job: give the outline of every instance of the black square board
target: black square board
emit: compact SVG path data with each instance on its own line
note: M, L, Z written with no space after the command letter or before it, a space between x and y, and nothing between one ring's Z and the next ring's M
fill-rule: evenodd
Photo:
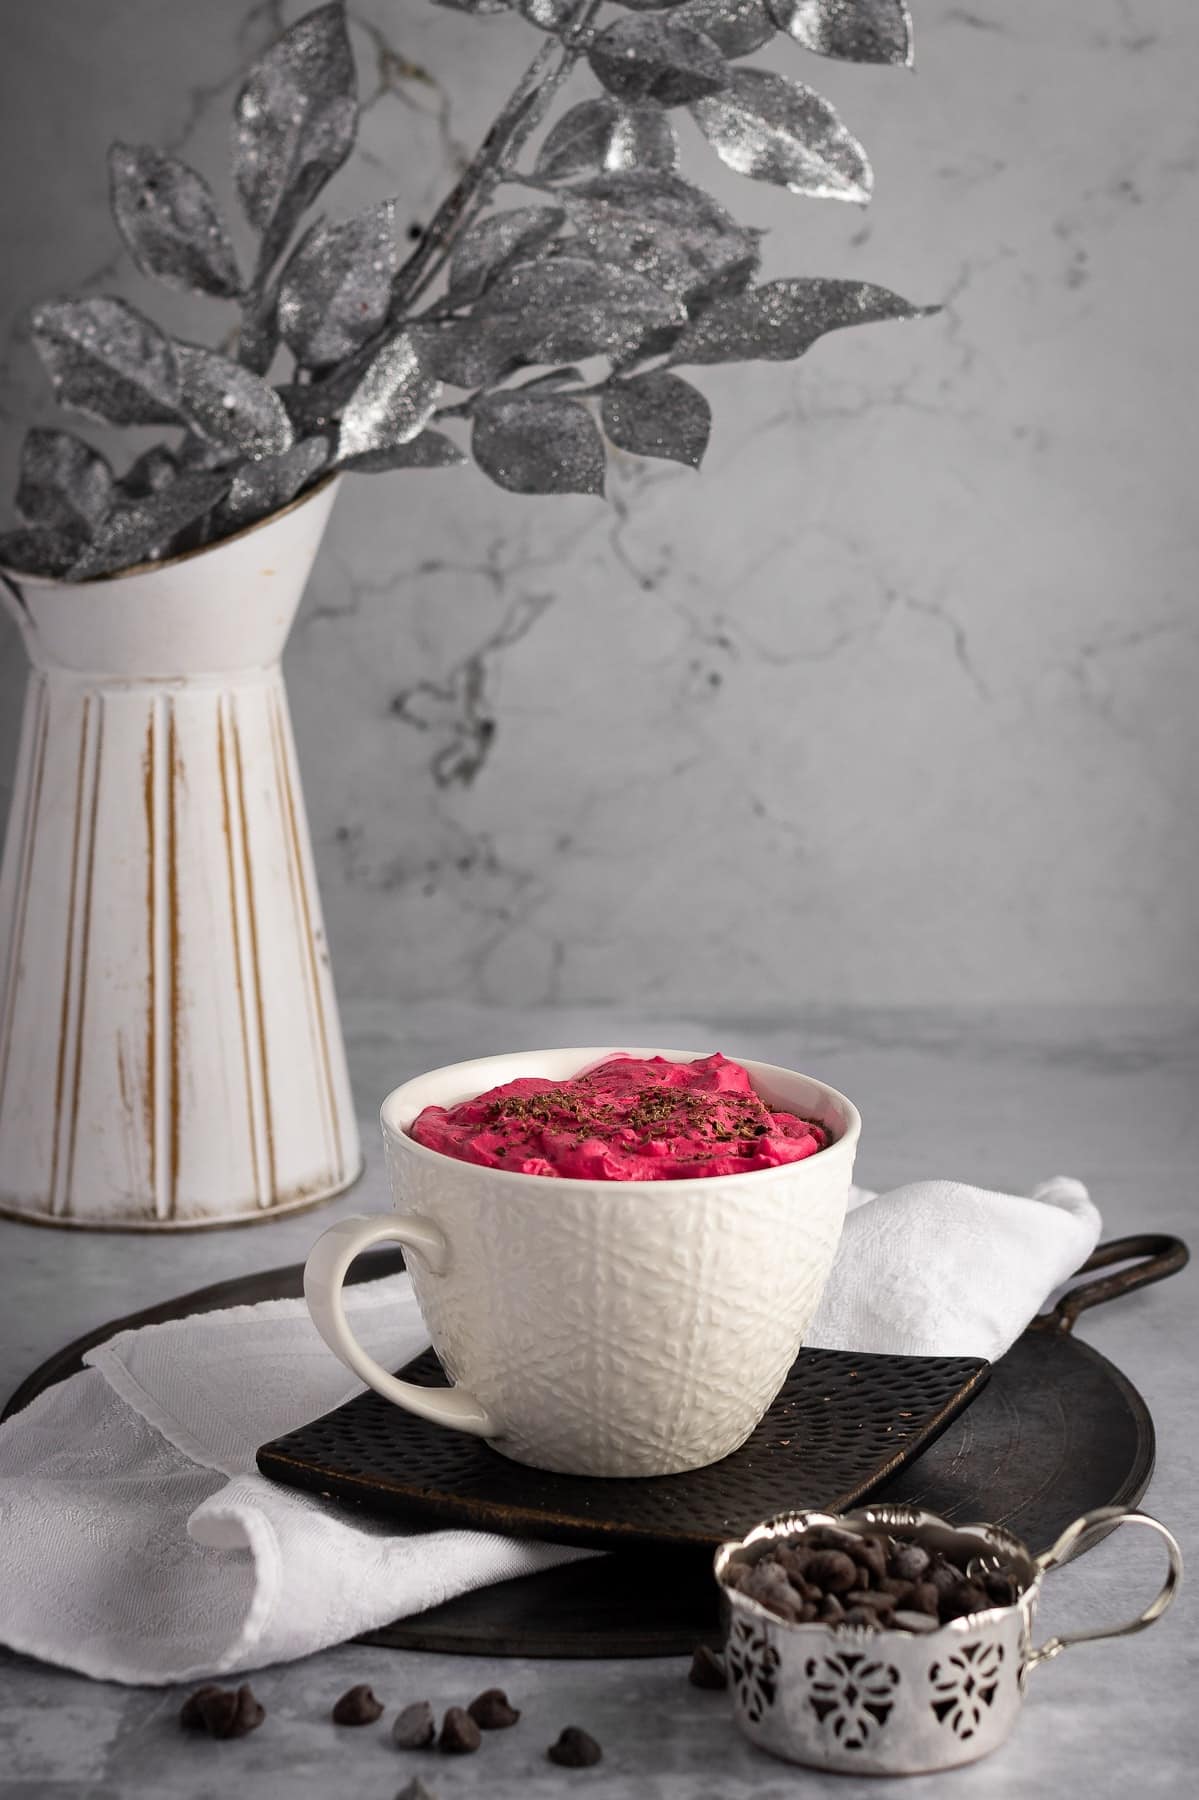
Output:
M630 1479L571 1476L536 1470L503 1457L479 1439L421 1420L369 1390L321 1418L260 1448L257 1465L268 1478L411 1525L456 1526L606 1549L711 1548L773 1514L801 1507L841 1510L858 1502L928 1445L985 1385L991 1364L972 1358L888 1356L814 1349L802 1351L771 1409L744 1446L718 1463L686 1474ZM431 1349L401 1371L405 1378L427 1385L447 1385L440 1365Z

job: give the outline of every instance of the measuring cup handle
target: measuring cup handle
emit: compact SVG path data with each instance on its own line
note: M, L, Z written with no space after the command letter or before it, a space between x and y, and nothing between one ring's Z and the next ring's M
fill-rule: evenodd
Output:
M1084 1514L1065 1529L1050 1549L1035 1560L1040 1573L1046 1573L1058 1567L1091 1535L1124 1524L1137 1524L1150 1528L1164 1540L1169 1560L1169 1568L1163 1585L1149 1606L1132 1620L1112 1626L1050 1638L1029 1655L1027 1667L1032 1669L1053 1658L1066 1648L1088 1641L1130 1634L1144 1629L1156 1621L1171 1604L1181 1580L1183 1565L1182 1551L1171 1532L1157 1520L1142 1512L1116 1507L1103 1507Z

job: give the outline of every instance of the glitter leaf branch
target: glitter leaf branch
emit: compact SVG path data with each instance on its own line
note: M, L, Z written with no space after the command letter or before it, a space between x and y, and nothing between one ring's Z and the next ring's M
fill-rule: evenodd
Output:
M866 152L825 99L800 81L742 61L780 35L817 57L910 66L913 32L904 0L436 0L473 16L517 14L544 39L468 164L402 261L393 201L340 221L305 216L354 148L358 120L357 81L343 0L327 0L290 27L248 70L233 101L233 172L238 201L258 240L245 278L215 197L201 173L147 145L115 143L108 162L113 220L141 274L240 309L231 354L175 340L122 298L51 299L33 312L33 340L60 403L102 424L170 427L177 437L142 451L119 477L95 448L66 430L33 428L23 445L16 502L21 527L0 538L0 567L73 581L213 542L277 510L334 470L368 474L475 464L511 493L603 493L608 450L699 467L713 424L707 399L678 369L720 362L796 359L833 329L920 316L923 309L874 284L809 277L759 282L761 238L680 173L680 120L731 170L808 198L867 203L873 180ZM584 61L600 90L549 119L562 87ZM524 187L526 201L496 208L502 183ZM269 378L282 349L295 361L290 379ZM468 450L440 425L467 430Z

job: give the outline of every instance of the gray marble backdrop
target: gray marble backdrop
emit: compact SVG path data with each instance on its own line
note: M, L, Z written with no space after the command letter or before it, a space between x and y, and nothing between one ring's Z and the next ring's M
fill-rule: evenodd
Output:
M838 334L799 362L702 374L718 420L705 472L619 462L607 501L510 498L472 469L346 483L286 661L339 987L386 1004L443 997L503 1005L602 1000L689 1011L845 1002L1160 1001L1199 995L1195 557L1195 330L1198 8L1182 0L916 0L917 72L857 69L778 47L769 59L827 92L874 156L877 199L866 214L703 172L746 221L769 227L767 271L866 277L946 308L936 320ZM224 329L208 309L153 290L118 252L105 201L104 150L115 135L159 144L192 159L226 196L227 119L238 68L304 7L290 0L2 0L0 486L9 493L22 428L51 414L22 321L35 298L79 287L120 292L193 336ZM416 0L350 0L366 112L358 155L327 195L336 213L398 192L405 220L425 219L535 46L520 18L475 19ZM7 800L24 666L13 633L0 638L0 808Z

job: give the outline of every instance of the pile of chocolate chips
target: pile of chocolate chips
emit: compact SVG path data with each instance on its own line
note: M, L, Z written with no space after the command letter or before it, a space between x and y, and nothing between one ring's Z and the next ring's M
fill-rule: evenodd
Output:
M446 1755L472 1754L480 1748L483 1733L514 1727L522 1715L501 1689L487 1689L464 1707L452 1706L445 1712L439 1732L433 1706L426 1700L404 1706L392 1724L392 1738L397 1748L407 1750L436 1748ZM247 1685L235 1691L208 1684L194 1691L184 1702L179 1718L184 1729L219 1738L240 1737L259 1727L267 1715ZM567 1726L544 1754L559 1767L588 1768L601 1761L602 1751L597 1741L579 1727ZM360 1683L339 1697L330 1714L335 1725L354 1727L373 1725L386 1710L368 1685ZM418 1777L414 1779L397 1800L435 1800Z
M928 1632L951 1620L1015 1601L1021 1584L1010 1571L985 1571L972 1577L966 1572L970 1553L930 1550L918 1541L876 1533L860 1535L821 1525L810 1530L795 1544L775 1544L755 1563L731 1562L725 1571L724 1582L789 1622L860 1626Z

